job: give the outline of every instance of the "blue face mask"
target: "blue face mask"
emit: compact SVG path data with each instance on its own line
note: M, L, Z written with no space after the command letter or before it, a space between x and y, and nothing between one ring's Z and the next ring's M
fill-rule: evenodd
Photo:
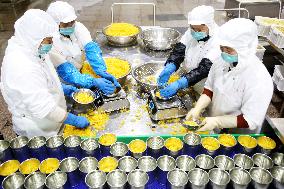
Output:
M223 52L222 51L221 55L224 61L225 61L229 63L233 63L238 62L238 55L233 55Z
M192 37L198 41L202 39L203 39L208 36L206 32L197 32L193 30L191 30L191 33Z
M41 44L41 45L38 50L39 55L44 55L48 53L51 49L52 48L52 44Z
M75 29L75 28L74 24L72 27L60 28L59 30L60 34L67 36L69 36L74 33Z

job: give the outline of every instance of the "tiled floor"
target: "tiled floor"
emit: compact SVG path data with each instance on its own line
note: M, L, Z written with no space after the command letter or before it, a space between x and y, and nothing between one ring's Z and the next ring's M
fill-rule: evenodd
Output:
M110 7L115 2L147 2L156 4L156 25L164 27L187 27L187 14L192 8L202 4L211 5L216 8L224 8L224 0L137 0L133 1L129 0L66 0L74 6L78 15L78 20L82 22L89 29L93 36L105 26L111 23L111 14ZM7 45L7 41L13 33L13 25L16 19L18 17L23 14L24 11L30 8L39 8L45 10L51 1L52 0L24 0L16 6L17 17L15 17L10 5L3 7L0 2L0 22L2 25L4 30L0 31L0 67L1 65L3 56ZM151 6L141 5L128 5L120 6L114 6L114 13L115 21L124 21L133 23L139 25L152 25L152 16L153 12ZM0 96L0 131L8 138L12 138L14 135L11 129L11 122L9 114L6 108L1 95ZM218 24L223 23L225 19L224 12L218 12L216 18Z

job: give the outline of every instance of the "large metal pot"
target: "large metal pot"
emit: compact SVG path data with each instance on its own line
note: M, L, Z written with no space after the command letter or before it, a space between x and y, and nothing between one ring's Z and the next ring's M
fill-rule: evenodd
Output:
M152 28L145 30L140 34L140 38L141 38L145 46L146 47L153 50L167 50L172 48L175 44L179 42L181 35L181 33L174 29L170 28Z
M144 92L149 92L158 88L157 84L156 82L152 83L147 82L146 77L151 76L155 76L153 77L158 78L160 73L161 73L164 68L164 62L159 61L155 62L149 62L138 66L133 69L132 74L133 77ZM182 74L183 73L179 71L175 73L181 76Z
M137 40L137 37L141 31L141 28L140 27L135 25L139 30L140 31L136 34L128 36L111 36L106 34L106 30L112 25L110 25L106 26L103 30L103 33L106 37L109 43L114 46L129 46L135 44Z

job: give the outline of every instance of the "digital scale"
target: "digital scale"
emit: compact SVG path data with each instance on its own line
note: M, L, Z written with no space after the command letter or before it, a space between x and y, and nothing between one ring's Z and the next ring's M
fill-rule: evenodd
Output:
M124 109L129 109L130 107L130 103L127 97L126 93L122 88L119 92L113 95L109 96L102 96L103 100L104 103L100 106L100 109L105 112L109 113L110 112L116 111Z
M193 99L187 94L183 96L179 96L177 95L167 100L163 100L156 97L154 91L151 91L147 101L148 107L148 111L151 119L155 121L165 120L169 119L185 117L190 109L191 109L193 103Z

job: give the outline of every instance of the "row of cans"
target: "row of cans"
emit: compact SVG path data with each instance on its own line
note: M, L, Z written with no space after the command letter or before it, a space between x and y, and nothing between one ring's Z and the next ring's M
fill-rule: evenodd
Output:
M229 156L220 155L213 158L205 154L201 154L193 158L189 156L185 155L180 156L175 159L169 155L164 155L156 159L150 156L143 156L137 160L130 156L126 156L119 159L118 164L118 168L107 173L97 169L98 165L97 159L93 157L89 157L85 158L79 162L78 158L71 157L63 159L60 163L60 171L56 171L46 176L46 175L40 172L34 172L26 177L18 172L6 177L2 183L3 189L16 189L20 188L37 189L46 187L51 189L60 188L103 188L107 186L112 189L136 188L170 188L205 188L209 185L215 188L234 188L238 189L251 187L264 189L273 186L278 189L284 188L284 167L278 166L267 166L265 162L269 157L263 154L255 154L252 159L244 154L236 154L232 160Z
M238 143L234 146L230 147L226 147L222 146L216 150L210 151L202 147L200 134L190 133L184 136L183 141L183 148L177 151L172 151L166 148L164 138L157 136L149 137L146 142L147 143L147 147L145 151L141 153L131 153L128 148L127 144L120 142L116 142L110 146L101 145L96 139L92 138L83 140L78 136L70 136L64 139L61 135L53 136L47 139L42 136L37 136L30 139L24 136L20 136L14 139L10 142L3 140L0 141L0 148L2 155L1 160L2 162L10 159L16 159L21 162L31 158L35 158L41 161L50 157L61 160L67 157L75 157L79 160L90 155L99 159L106 156L122 157L126 155L131 155L137 158L146 155L156 158L166 154L176 158L180 155L187 155L194 157L202 153L210 155L214 157L221 154L226 155L232 158L236 153L244 153L250 156L257 152L264 152L260 149L247 149L239 144Z

